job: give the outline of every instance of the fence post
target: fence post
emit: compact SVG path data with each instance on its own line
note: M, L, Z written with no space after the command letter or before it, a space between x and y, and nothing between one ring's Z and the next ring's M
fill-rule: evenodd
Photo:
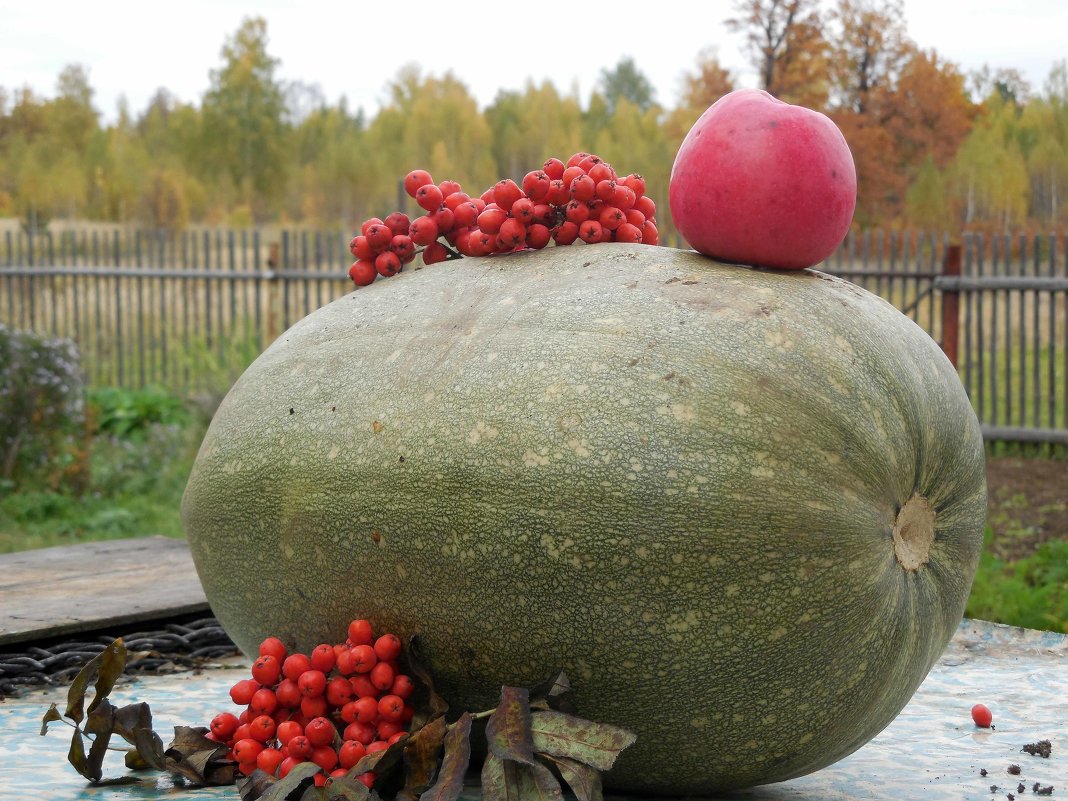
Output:
M958 367L959 315L959 304L960 290L955 286L942 289L942 349L954 367ZM950 244L946 249L943 264L942 275L947 276L959 277L961 273L961 244Z

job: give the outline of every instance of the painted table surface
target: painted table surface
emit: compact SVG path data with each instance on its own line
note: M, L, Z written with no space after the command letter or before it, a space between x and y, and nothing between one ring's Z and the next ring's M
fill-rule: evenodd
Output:
M1034 782L1054 787L1052 798L1068 797L1068 636L966 620L911 702L885 731L853 755L817 773L779 784L750 789L727 797L737 801L866 800L1006 798L1009 792L1031 798ZM0 703L0 722L5 758L0 761L0 799L152 799L166 797L189 799L238 799L236 788L177 788L167 778L152 778L139 785L92 788L64 761L70 740L64 724L52 724L48 736L39 736L40 720L49 702L65 700L64 688L37 691ZM151 703L156 728L166 743L174 725L203 725L217 712L226 708L228 687L247 674L247 663L238 661L223 669L146 678L119 685L111 695L117 705L142 700ZM993 710L995 730L978 730L970 720L970 707L981 700ZM1022 745L1043 739L1052 741L1052 755L1047 759L1022 753ZM126 773L119 754L105 762L105 777ZM478 799L478 787L472 784L463 796L468 801ZM1022 766L1019 777L1007 773L1010 763ZM1020 781L1027 787L1025 794L1016 793Z

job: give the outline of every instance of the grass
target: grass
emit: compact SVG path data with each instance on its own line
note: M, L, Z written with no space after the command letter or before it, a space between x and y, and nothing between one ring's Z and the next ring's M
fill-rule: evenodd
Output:
M0 487L0 553L83 542L160 534L172 537L183 537L179 513L181 496L206 426L203 417L156 390L120 392L119 397L130 403L109 406L110 416L103 416L89 446L87 478L81 493L39 477L26 477L16 486ZM142 403L141 418L127 413L152 392L167 399L168 416L160 420L152 405Z
M1034 629L1046 629L1068 633L1068 540L1050 540L1039 545L1031 555L1014 562L1008 562L996 557L989 547L993 534L989 526L986 531L985 545L966 611L969 617L991 620Z

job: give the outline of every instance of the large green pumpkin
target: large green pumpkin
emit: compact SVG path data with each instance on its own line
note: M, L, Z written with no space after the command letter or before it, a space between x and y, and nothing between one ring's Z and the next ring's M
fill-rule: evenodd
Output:
M193 470L183 502L184 523L208 599L224 627L247 653L271 633L305 648L343 638L347 621L359 615L401 635L420 634L433 675L456 710L492 707L502 684L532 685L563 667L572 679L578 715L631 728L639 737L607 778L608 786L652 793L702 793L781 780L818 769L854 751L883 729L909 700L960 622L981 547L985 507L984 456L978 423L953 368L929 336L889 304L851 284L814 272L767 272L719 264L692 253L649 246L597 245L445 263L375 283L314 312L283 335L242 375L217 412Z

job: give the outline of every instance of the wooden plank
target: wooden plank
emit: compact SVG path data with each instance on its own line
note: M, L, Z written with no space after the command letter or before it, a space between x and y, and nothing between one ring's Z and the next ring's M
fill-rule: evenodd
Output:
M158 535L144 538L87 543L0 555L0 646L143 621L163 619L209 609L186 542Z

